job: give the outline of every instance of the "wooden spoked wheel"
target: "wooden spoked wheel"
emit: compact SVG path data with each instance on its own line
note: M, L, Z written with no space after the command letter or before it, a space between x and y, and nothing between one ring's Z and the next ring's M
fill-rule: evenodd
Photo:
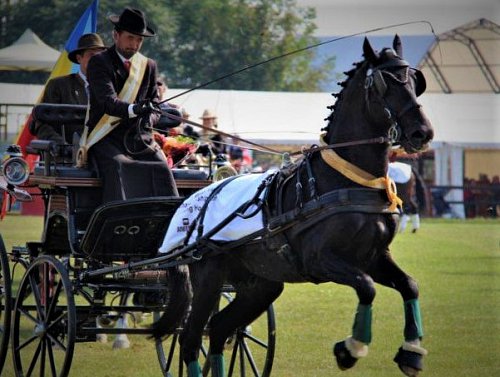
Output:
M60 377L68 375L70 369L74 351L76 332L76 313L74 299L67 270L60 261L50 255L44 255L37 258L31 263L26 271L20 284L14 306L12 326L12 349L15 371L17 376L31 376L29 375Z
M239 329L226 341L225 368L227 377L266 377L270 376L273 363L276 341L276 327L274 310L272 304L264 314L250 325ZM180 331L164 341L156 340L156 347L158 358L164 377L187 377L187 371L181 360L178 339ZM204 335L199 360L202 367L203 376L209 376L210 370L210 365L207 359L209 345L208 338L208 331L204 331L207 335ZM220 307L232 301L234 296L228 292L223 292L221 296ZM161 313L154 313L155 321Z
M4 365L7 353L10 333L11 316L12 306L11 279L7 253L3 239L0 234L0 376Z

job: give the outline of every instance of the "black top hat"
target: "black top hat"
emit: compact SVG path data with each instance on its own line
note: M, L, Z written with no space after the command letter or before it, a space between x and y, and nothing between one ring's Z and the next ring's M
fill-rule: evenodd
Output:
M101 49L103 50L107 48L104 44L103 41L99 35L95 33L88 33L90 34L85 34L80 37L78 41L78 45L76 49L68 53L68 59L74 63L78 64L78 61L76 59L76 55L81 54L86 50L91 49Z
M126 7L120 16L114 15L109 16L109 20L114 24L117 29L126 31L136 35L147 37L151 37L155 35L155 32L147 26L146 18L143 12L137 9Z

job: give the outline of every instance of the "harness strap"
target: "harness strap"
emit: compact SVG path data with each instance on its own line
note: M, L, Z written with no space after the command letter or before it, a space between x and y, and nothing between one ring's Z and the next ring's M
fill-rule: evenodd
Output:
M237 178L237 176L233 176L228 178L219 184L210 194L205 201L197 217L191 224L190 228L189 228L184 240L184 245L187 245L191 236L195 229L198 224L197 241L202 237L204 228L203 223L206 212L209 204L214 197L228 184L233 180ZM230 219L234 218L234 216Z
M310 153L305 156L304 163L306 165L306 169L308 177L308 182L309 194L311 198L317 198L317 195L316 180L313 173L310 161L310 158L311 154Z
M268 230L272 233L282 230L283 226L291 226L293 223L327 208L331 208L335 213L346 212L385 213L398 213L388 206L387 198L383 191L379 190L360 188L347 188L336 190L323 194L319 198L306 202L301 210L295 209L285 212L270 219L267 226Z

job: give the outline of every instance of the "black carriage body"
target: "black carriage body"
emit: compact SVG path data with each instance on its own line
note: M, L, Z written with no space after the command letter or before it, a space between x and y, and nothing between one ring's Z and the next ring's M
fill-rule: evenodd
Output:
M143 259L155 257L171 219L182 199L177 197L157 197L153 198L142 198L130 200L126 202L112 202L97 208L90 219L87 230L82 238L80 250L86 255L98 260L116 260Z
M41 242L37 245L37 253L56 255L70 254L77 257L91 257L104 262L149 258L155 255L162 237L168 226L170 219L182 199L178 197L143 198L126 201L118 201L101 205L102 191L100 178L95 163L89 162L89 168L80 168L73 165L79 138L78 133L73 134L73 145L57 145L52 141L35 140L28 149L32 153L40 154L41 158L30 178L29 184L39 187L45 203L45 222ZM86 106L77 105L41 104L34 108L33 115L36 120L73 131L75 125L82 124L85 118ZM206 173L200 170L172 169L180 194L186 196L210 183Z

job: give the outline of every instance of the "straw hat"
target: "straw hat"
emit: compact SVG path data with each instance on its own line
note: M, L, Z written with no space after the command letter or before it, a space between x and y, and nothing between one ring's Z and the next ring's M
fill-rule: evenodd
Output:
M202 119L216 119L217 117L217 116L213 110L207 109L203 111L202 117L199 118Z
M189 118L190 116L190 115L186 109L184 108L182 108L181 111L182 117L185 118Z

